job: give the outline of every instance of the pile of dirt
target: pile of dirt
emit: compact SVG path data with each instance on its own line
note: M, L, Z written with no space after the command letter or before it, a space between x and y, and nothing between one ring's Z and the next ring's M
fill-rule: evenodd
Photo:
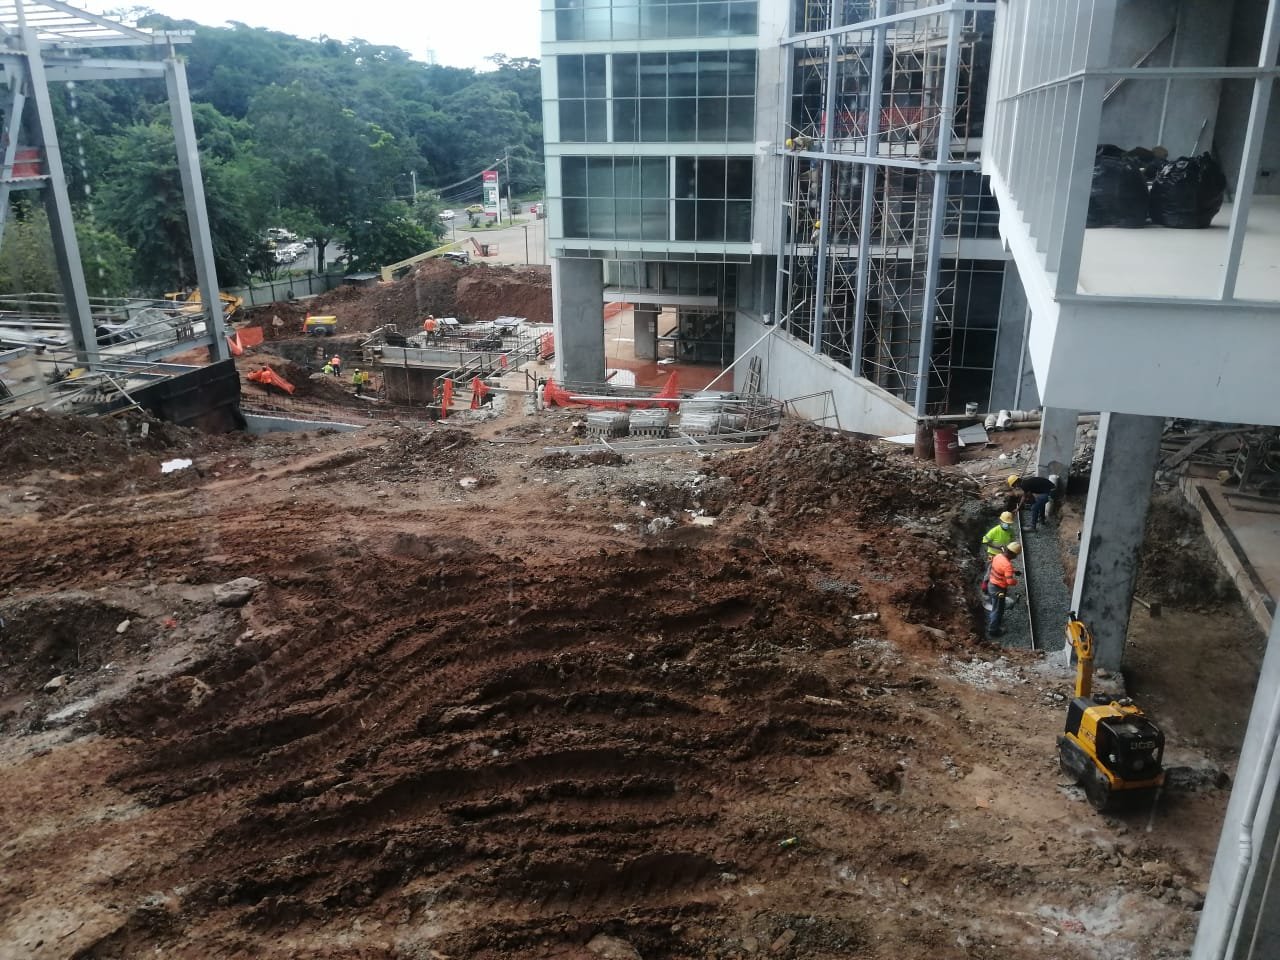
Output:
M874 522L891 523L896 516L919 517L948 513L973 500L979 490L975 482L962 475L891 458L867 442L834 434L802 422L785 426L747 453L721 462L718 471L736 481L745 500L768 509L775 517L820 519L834 513Z
M0 450L5 451L0 463L0 477L13 478L37 469L52 469L62 471L99 470L142 454L187 453L204 444L205 437L197 431L154 419L142 413L132 412L115 417L90 417L33 411L0 419Z
M456 293L458 317L476 320L491 320L499 316L518 316L535 323L552 323L551 281L548 267L489 267L467 269L457 284Z
M1207 610L1221 607L1224 602L1240 602L1239 592L1223 569L1205 535L1198 513L1176 489L1153 495L1148 514L1135 593L1147 601L1158 601L1167 606L1193 610Z
M302 325L306 315L337 315L340 334L370 330L394 322L401 331L417 332L425 315L456 316L461 322L490 321L499 316L520 316L537 323L551 323L551 287L549 270L544 267L512 267L482 264L464 266L437 259L422 262L411 274L397 280L368 287L344 285L303 303L278 303L248 312L248 326L262 326L265 340L294 338L303 335Z

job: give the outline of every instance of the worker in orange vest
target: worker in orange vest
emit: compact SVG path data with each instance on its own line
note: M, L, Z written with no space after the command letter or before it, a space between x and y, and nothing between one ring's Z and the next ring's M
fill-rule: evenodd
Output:
M993 558L990 567L986 592L989 605L987 628L988 639L1003 635L1002 620L1008 591L1018 583L1012 561L1021 553L1021 544L1015 541L1005 545L999 554Z
M429 314L423 323L423 330L428 341L434 341L437 333L437 322L433 315Z
M335 354L330 360L329 362L333 370L335 376L341 376L342 359L339 355Z

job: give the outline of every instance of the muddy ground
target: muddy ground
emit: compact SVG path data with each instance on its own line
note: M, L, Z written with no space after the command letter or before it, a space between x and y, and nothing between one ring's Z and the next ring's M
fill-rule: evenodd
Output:
M345 285L316 297L294 303L280 303L247 311L248 326L262 326L266 340L301 337L303 321L308 314L338 316L339 333L370 331L390 322L403 332L417 332L428 313L440 317L453 316L464 322L491 321L500 316L520 316L534 323L552 323L550 270L546 267L482 264L460 265L438 258L419 263L408 276L367 288Z
M241 439L174 439L195 465L172 482L158 473L167 450L133 446L97 455L98 485L55 456L0 476L8 548L0 557L0 957L751 958L1150 960L1188 955L1227 793L1211 787L1168 793L1156 808L1100 818L1058 774L1053 743L1070 683L1033 655L1004 655L979 641L957 521L982 494L975 483L845 439L794 426L752 450L572 462L543 448L564 443L570 414L532 415L514 405L495 421ZM1229 768L1235 745L1171 743L1170 763ZM215 602L214 587L242 576L259 581L244 597ZM25 449L50 449L37 422Z

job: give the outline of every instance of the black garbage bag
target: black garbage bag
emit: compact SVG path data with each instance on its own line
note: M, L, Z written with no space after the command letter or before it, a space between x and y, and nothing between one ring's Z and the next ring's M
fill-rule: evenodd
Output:
M1153 223L1173 228L1192 229L1208 228L1223 204L1227 183L1222 167L1208 152L1196 157L1181 157L1163 165L1152 184L1150 195L1150 212Z
M1151 149L1140 147L1135 147L1125 153L1125 156L1138 165L1149 186L1168 158L1167 150L1161 146Z
M1117 227L1136 228L1145 226L1148 216L1148 196L1147 185L1137 164L1127 157L1113 155L1114 147L1103 145L1096 154L1086 226L1091 227Z

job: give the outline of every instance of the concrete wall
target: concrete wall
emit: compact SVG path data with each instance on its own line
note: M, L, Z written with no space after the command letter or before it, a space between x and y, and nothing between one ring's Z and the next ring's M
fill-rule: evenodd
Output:
M911 406L865 380L856 378L850 370L823 356L815 355L807 346L775 327L764 325L760 318L738 311L736 325L736 354L740 359L734 371L736 389L744 389L749 371L749 356L760 356L762 364L762 392L781 400L827 391L831 392L832 398L817 397L797 404L796 409L803 415L817 419L830 412L833 398L839 422L828 420L824 424L846 430L884 436L912 433L915 429L915 415ZM767 331L772 333L761 342Z
M361 425L335 421L320 421L249 414L244 416L247 432L256 435L278 432L307 432L323 429L341 432L354 432L365 428Z
M990 410L1011 409L1031 409L1039 406L1039 395L1030 358L1026 351L1028 308L1027 298L1014 264L1010 261L1005 270L998 332L989 405Z
M436 378L448 371L416 367L406 368L383 364L377 366L377 371L382 378L386 388L388 401L425 405L430 402Z
M1251 81L1223 80L1218 110L1218 120L1214 142L1215 154L1224 166L1230 184L1236 186L1254 85ZM1228 64L1236 66L1257 65L1268 0L1235 0L1235 13L1228 51ZM1255 186L1255 192L1266 194L1280 194L1280 99L1273 90L1270 110L1266 122L1259 174Z
M590 259L553 258L551 263L553 290L553 319L556 350L555 375L557 380L584 383L603 382L605 375L605 356L603 326L603 261Z
M1225 64L1231 32L1231 0L1120 0L1117 8L1110 62L1114 66L1131 67L1155 47L1143 66L1219 66ZM1173 157L1192 153L1198 141L1200 153L1213 145L1221 81L1206 79L1171 82L1126 80L1104 103L1099 141L1125 147L1165 145Z

